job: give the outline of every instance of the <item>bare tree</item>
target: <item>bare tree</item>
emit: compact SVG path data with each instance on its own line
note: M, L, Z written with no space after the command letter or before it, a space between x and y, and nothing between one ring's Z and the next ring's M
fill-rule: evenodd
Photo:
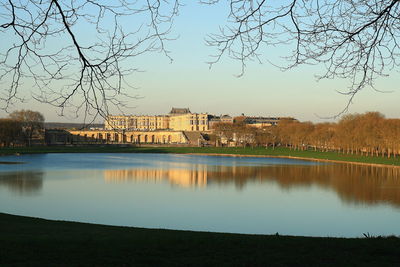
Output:
M7 147L11 145L12 143L13 147L18 142L22 135L22 125L20 121L12 119L5 118L0 118L0 147Z
M150 51L159 51L170 57L164 45L173 19L178 12L179 4L178 0L174 0L170 3L159 0L148 0L144 1L130 0L101 1L89 0L6 0L0 2L0 34L2 41L0 52L0 97L4 105L2 109L8 109L13 102L24 100L23 87L29 86L32 97L38 100L61 108L61 115L67 108L73 108L77 115L82 109L87 114L104 116L108 114L109 105L113 105L119 108L126 106L127 102L132 95L127 94L125 90L133 87L125 78L138 69L123 61Z
M26 144L31 147L32 140L34 135L40 135L42 131L44 128L44 117L41 113L29 110L18 110L20 111L15 111L10 114L10 118L20 123L22 127L22 132L25 138Z
M348 90L340 92L349 96L349 101L342 112L338 116L347 110L356 93L367 86L374 88L374 80L378 77L387 75L390 71L399 67L400 59L400 0L286 0L278 1L256 0L228 0L230 10L228 26L221 28L220 33L208 36L208 45L216 47L218 51L211 65L221 60L225 54L242 62L242 75L245 69L246 62L250 60L260 60L264 56L260 54L264 47L288 44L293 46L291 55L286 58L288 64L280 67L285 70L304 64L322 64L326 69L317 78L344 78L350 81ZM202 0L206 3L215 4L223 0Z
M178 13L180 0L147 0L143 1L133 0L100 1L94 0L5 0L0 3L0 34L2 41L0 52L0 65L1 97L7 109L12 102L24 98L19 89L29 81L33 82L32 94L34 98L61 108L75 107L77 112L83 109L87 115L92 111L103 116L108 114L109 105L124 106L127 95L125 89L132 87L125 78L138 69L123 60L151 51L159 51L170 57L165 46L173 19ZM346 111L356 93L367 86L373 87L375 78L386 75L399 66L400 0L286 0L278 1L256 0L226 0L230 11L227 24L218 34L210 35L207 40L208 45L216 47L217 51L211 65L219 61L225 54L241 61L243 73L248 60L261 60L264 47L287 44L293 45L292 53L283 69L288 69L304 64L322 64L326 69L318 78L345 78L350 80L349 89L341 93L349 95L349 102L343 111ZM198 0L202 3L213 5L223 0ZM90 33L89 29L93 32L93 36L84 36Z

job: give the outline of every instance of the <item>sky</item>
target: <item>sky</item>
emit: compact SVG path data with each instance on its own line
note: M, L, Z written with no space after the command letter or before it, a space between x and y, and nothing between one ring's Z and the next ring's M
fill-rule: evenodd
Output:
M317 81L315 75L321 73L322 66L303 66L284 72L268 63L249 62L243 77L236 77L241 69L240 62L225 57L210 69L207 63L215 52L214 48L207 46L204 41L207 34L218 32L218 27L225 24L227 11L223 5L215 6L198 5L194 0L185 6L181 7L180 14L175 20L171 36L178 39L167 42L167 47L171 52L172 62L160 53L147 54L131 59L126 63L143 70L126 78L137 88L131 93L140 97L132 100L129 104L132 108L125 110L126 114L148 115L167 114L172 107L188 107L192 112L216 114L228 114L235 116L243 113L250 116L291 116L303 121L323 122L336 120L331 118L343 110L349 98L337 92L347 90L348 80L327 80ZM400 76L398 72L392 72L389 77L382 77L376 81L376 89L388 92L383 94L367 87L358 93L349 109L350 113L361 113L369 111L379 111L389 118L399 118ZM13 109L28 109L40 111L48 122L81 122L83 117L73 118L69 116L59 117L58 109L29 99L28 103L15 105ZM262 50L262 59L271 58L280 61L279 56L285 56L291 52L287 46ZM0 117L7 117L5 111L0 111ZM85 29L81 29L81 34L85 36ZM120 113L115 108L111 113Z

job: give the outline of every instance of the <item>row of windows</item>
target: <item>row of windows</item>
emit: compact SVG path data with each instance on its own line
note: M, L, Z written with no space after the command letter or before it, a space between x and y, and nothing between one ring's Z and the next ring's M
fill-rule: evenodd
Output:
M140 121L138 120L131 120L127 121L123 120L114 120L109 124L121 127L131 127L135 128L146 127L160 127L158 128L164 127L168 127L168 123L164 122L154 122L147 120ZM208 124L208 120L203 119L205 120L190 120L190 125L206 125Z
M156 126L161 127L162 125L161 123L157 124L153 123L141 123L135 124L137 123L132 123L128 125L131 127L137 127L144 126L148 127L148 126L152 127Z
M190 120L190 125L206 125L207 123L207 121L205 120Z

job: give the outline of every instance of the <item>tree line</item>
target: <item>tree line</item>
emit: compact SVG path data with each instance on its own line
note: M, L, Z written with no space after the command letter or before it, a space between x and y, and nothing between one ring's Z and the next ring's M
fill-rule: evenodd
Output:
M378 112L367 112L362 114L349 114L344 116L336 123L322 123L302 122L290 120L281 120L277 126L272 126L260 128L253 127L241 121L232 124L226 123L221 123L214 125L215 132L220 142L238 146L265 146L270 147L281 146L285 146L291 149L298 150L333 151L345 154L355 154L371 156L396 157L400 155L400 119L388 119Z
M29 110L18 110L20 111L15 111L9 114L8 118L0 118L0 147L19 146L25 145L27 146L31 146L34 139L43 137L44 122L44 118L41 113Z

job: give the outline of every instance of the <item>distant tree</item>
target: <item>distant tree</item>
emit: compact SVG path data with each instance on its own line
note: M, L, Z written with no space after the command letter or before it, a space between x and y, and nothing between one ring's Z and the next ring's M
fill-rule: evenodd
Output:
M382 113L376 112L365 112L359 119L358 125L359 136L362 135L363 143L362 148L364 152L368 155L372 155L374 153L378 155L380 148L383 144L382 129L384 122L384 117Z
M234 136L233 134L233 139L237 145L241 144L239 145L245 146L251 142L252 141L251 134L252 130L244 121L244 120L239 119L238 121L235 117L233 125L233 130Z
M263 128L258 128L254 129L254 145L261 146L265 146L267 147L269 143L272 143L272 139L270 135L271 135L269 130L268 128L270 127L261 127Z
M335 126L337 125L330 123L319 123L315 125L314 129L310 135L309 137L311 146L316 150L328 151L329 149L334 147L333 142L333 138L335 134Z
M282 145L297 150L313 149L325 152L334 151L350 154L359 154L369 156L396 157L400 155L400 144L398 140L400 133L400 119L386 119L380 112L368 112L361 114L348 114L343 116L338 123L321 123L301 122L293 120L283 119L275 126L259 128L250 125L241 120L239 123L217 124L215 129L218 136L226 138L228 141L235 140L237 145L266 146L272 145L273 149L277 145Z
M8 119L0 119L0 146L5 146L7 147L11 145L15 145L19 140L22 136L22 126L21 122L16 120L10 119L6 118Z
M216 135L219 141L221 141L224 139L228 142L232 140L233 139L234 129L233 124L231 123L226 123L221 122L217 123L213 126L214 130L214 132Z
M400 143L398 139L400 135L400 119L386 119L382 124L381 131L383 142L384 147L381 152L382 156L386 155L389 159L391 156L396 157L400 152Z
M41 113L29 110L18 110L20 111L15 111L13 112L9 115L11 119L15 120L21 123L23 132L27 145L30 146L31 144L32 139L35 134L40 134L40 131L43 130L44 126L44 117Z
M282 119L277 126L276 132L278 137L279 142L281 145L285 145L287 148L289 145L290 149L294 143L293 140L293 130L297 121L295 121L287 119Z
M348 114L344 116L343 116L339 122L337 126L337 135L335 139L339 146L343 148L343 149L347 154L352 153L350 154L357 153L357 148L359 144L359 140L358 135L359 132L357 128L357 121L360 114Z

